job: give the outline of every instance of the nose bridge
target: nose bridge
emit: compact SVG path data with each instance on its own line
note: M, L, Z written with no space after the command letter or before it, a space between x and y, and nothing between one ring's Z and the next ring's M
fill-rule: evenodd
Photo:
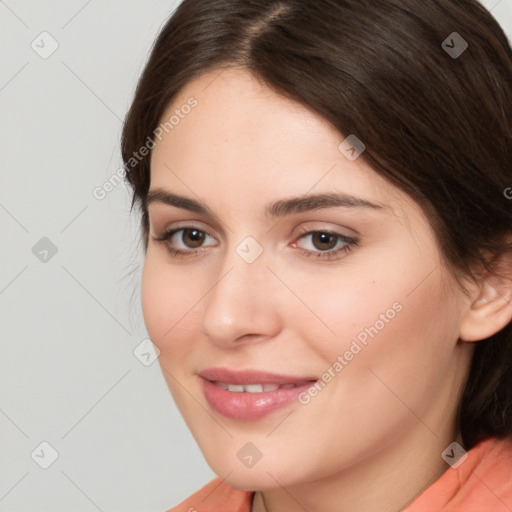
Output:
M230 344L246 334L269 336L276 327L276 312L272 305L271 294L269 289L270 273L266 266L266 260L263 248L253 237L245 237L238 245L229 248L227 253L223 255L223 260L212 288L205 298L205 303L202 321L202 330L211 340L217 343Z

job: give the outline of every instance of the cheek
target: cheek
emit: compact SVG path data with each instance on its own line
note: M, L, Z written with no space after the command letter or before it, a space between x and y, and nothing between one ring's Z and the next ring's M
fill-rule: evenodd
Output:
M183 339L182 332L191 322L190 317L194 303L199 299L194 299L199 292L195 285L191 286L184 273L163 262L160 256L152 253L149 249L145 260L141 278L141 302L145 325L151 339L159 348L161 352L161 359L165 359L170 350L175 356L179 346L178 340Z
M183 384L189 376L190 370L189 362L190 352L194 345L190 343L197 322L194 318L193 306L197 301L198 289L186 278L184 273L162 261L160 255L155 255L148 250L141 277L141 302L145 325L150 338L160 351L158 360L162 373L175 402L184 415L186 420L190 417L195 417L187 410L194 405L187 400L188 395L183 392Z
M338 335L337 343L330 343L323 353L331 366L341 354L343 358L343 365L332 391L336 397L335 402L344 403L357 416L366 417L369 413L387 423L408 414L405 404L420 415L430 407L432 399L443 386L454 362L454 349L457 338L457 315L456 300L450 301L450 291L443 286L438 269L415 289L420 279L390 282L389 286L375 285L367 298L345 303L351 306L339 313L337 323L331 322ZM347 396L354 399L347 405Z
M164 324L168 322L164 313L168 303L168 298L164 292L165 288L162 284L163 277L154 264L149 248L143 267L141 279L141 302L144 321L149 335L153 342L160 346L159 340L161 339Z
M436 267L434 254L430 260L410 259L402 264L392 257L393 265L381 258L361 268L355 265L344 268L339 277L327 273L323 276L319 273L313 280L294 279L291 273L285 277L299 297L303 297L310 311L297 301L295 312L291 307L289 313L300 320L300 324L295 323L296 330L320 358L327 371L342 355L350 368L349 374L358 375L371 369L378 370L398 385L409 385L408 380L424 375L426 379L433 378L448 363L457 337L457 304L450 284L444 286L440 267Z
M390 330L390 326L400 321L407 295L416 276L398 279L393 265L386 264L380 260L352 263L348 261L337 268L326 268L316 272L311 279L304 279L304 273L282 268L283 281L287 283L301 301L293 300L286 311L294 320L295 328L300 336L320 355L325 362L333 362L338 355L349 349L352 341L357 339L362 347L369 346L369 341Z

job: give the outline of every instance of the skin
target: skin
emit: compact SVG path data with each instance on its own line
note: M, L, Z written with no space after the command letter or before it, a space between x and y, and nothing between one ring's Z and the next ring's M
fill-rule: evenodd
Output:
M473 304L487 290L473 285L470 296L464 294L442 261L430 224L414 201L375 173L361 158L350 162L337 148L344 137L320 116L272 91L242 68L208 72L186 85L164 114L166 119L192 96L199 104L156 144L151 156L151 190L161 188L205 203L216 215L208 216L160 203L149 204L150 236L142 276L142 307L148 333L160 352L159 362L173 398L211 468L235 489L256 490L253 511L366 512L400 511L448 468L440 454L454 439L462 443L455 429L455 412L474 346L471 342L499 329L512 315L500 306L486 311L492 322ZM365 327L370 327L396 302L403 307L322 391L306 405L294 402L257 421L230 420L211 409L202 392L198 372L210 366L259 370L320 378ZM269 220L263 216L264 206L274 200L335 190L385 205L383 209L332 207ZM357 246L329 261L313 257L323 249L307 232L324 230L359 239ZM264 250L253 263L246 263L235 250L245 236L252 236ZM182 231L166 242L153 241L168 229L191 227L208 233L198 246ZM236 453L249 441L261 451L263 457L250 469L240 462ZM178 258L169 254L170 247L192 252L199 248L202 252Z

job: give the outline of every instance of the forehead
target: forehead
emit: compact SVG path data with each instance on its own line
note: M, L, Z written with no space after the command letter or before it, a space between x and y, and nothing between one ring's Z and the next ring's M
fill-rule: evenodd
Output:
M248 71L240 68L230 68L219 70L209 71L185 85L167 108L162 117L163 123L182 111L188 111L187 103L193 101L197 104L188 114L182 115L178 123L173 126L168 138L169 144L176 144L183 148L183 143L187 141L197 149L206 146L217 149L214 156L221 153L233 155L240 159L244 156L249 159L252 150L258 151L261 159L279 152L282 156L287 156L287 149L291 146L308 145L303 149L330 149L336 151L341 136L329 123L306 107L277 93ZM322 148L318 147L321 139L324 143Z
M308 108L275 92L246 70L232 68L210 71L189 82L166 109L161 119L161 124L175 117L172 128L162 134L151 154L151 188L169 188L181 193L193 190L203 197L222 191L224 203L235 196L239 206L253 204L255 198L265 197L270 201L284 197L334 191L352 194L374 202L391 204L392 209L404 212L405 206L416 207L408 197L371 169L361 158L351 161L342 154L338 146L345 138L326 120ZM193 108L184 107L195 103Z

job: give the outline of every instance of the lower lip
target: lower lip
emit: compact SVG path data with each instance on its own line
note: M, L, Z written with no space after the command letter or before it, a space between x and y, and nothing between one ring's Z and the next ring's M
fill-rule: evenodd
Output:
M222 415L233 419L244 420L256 420L265 416L297 400L298 396L303 392L308 390L314 383L313 381L303 385L288 389L280 389L273 391L257 393L241 392L233 392L220 388L212 382L205 379L201 378L204 395L210 406L217 412Z

